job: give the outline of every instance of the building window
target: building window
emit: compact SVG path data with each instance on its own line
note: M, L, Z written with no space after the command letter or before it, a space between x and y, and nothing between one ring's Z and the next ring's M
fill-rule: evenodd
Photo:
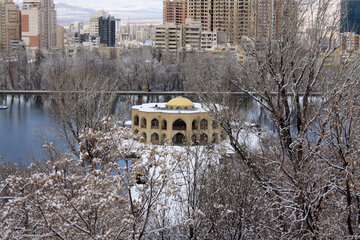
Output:
M136 116L134 116L134 125L137 126L139 125L139 118L136 114Z
M155 133L151 135L151 143L155 144L159 144L159 135L156 133Z
M144 131L141 135L143 139L142 138L142 142L146 142L147 140L147 135Z
M198 121L196 120L195 119L192 123L192 130L198 130Z
M208 121L204 119L202 120L201 120L200 124L200 128L201 130L205 130L208 129Z
M186 143L186 139L184 135L180 133L176 134L173 138L173 144L176 145L185 145Z
M163 134L161 137L161 144L164 144L165 143L167 138L166 134Z
M204 133L205 134L201 134L200 139L200 143L204 145L208 143L208 136Z
M212 123L212 127L213 129L217 129L219 125L217 122L213 121Z
M154 129L159 129L159 121L157 119L153 119L151 122L151 128Z
M193 145L198 145L198 142L196 134L193 134L191 140Z
M163 130L167 130L167 121L166 120L162 120L161 123L161 129Z
M183 120L180 119L176 120L173 124L173 130L186 130L186 124Z
M141 126L142 128L146 128L147 126L147 122L145 118L142 118L141 121Z

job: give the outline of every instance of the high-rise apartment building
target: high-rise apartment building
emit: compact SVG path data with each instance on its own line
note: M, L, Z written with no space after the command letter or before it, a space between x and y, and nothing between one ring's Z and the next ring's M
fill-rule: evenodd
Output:
M115 20L115 30L116 34L121 34L121 19L117 18Z
M31 47L43 49L51 49L56 47L56 16L55 5L53 0L24 0L23 5L23 9L21 13L21 23L22 37L27 47Z
M341 34L340 43L340 61L342 62L346 62L351 61L357 58L358 58L360 49L360 35L359 35L354 32L345 32Z
M174 23L170 24L169 23L165 25L160 25L155 27L155 38L154 40L155 44L155 48L164 53L175 54L177 54L179 50L182 46L182 25L175 25Z
M64 48L64 27L63 27L59 25L57 25L56 40L56 48Z
M250 0L188 0L187 17L196 20L200 20L204 31L212 31L216 29L218 31L222 31L226 32L231 42L238 42L244 34L245 35L252 36L254 33L254 20L252 12L253 6L254 1Z
M217 31L215 30L213 31L202 31L201 34L201 47L203 50L207 50L215 48L217 44Z
M349 61L354 59L358 56L360 49L360 0L341 0L341 17L340 30L341 36L340 40L341 46L341 61L344 62Z
M141 42L142 42L148 39L148 32L143 30L139 31L137 31L136 34L136 41Z
M156 26L155 39L154 38L155 48L164 53L173 54L177 54L183 51L197 51L213 49L217 45L218 39L216 30L212 31L203 31L201 22L187 18L186 20L186 24L181 25L177 25L173 23L169 23L162 25Z
M115 46L115 18L113 17L107 16L109 17L100 17L98 21L99 21L99 28L100 44L104 44L109 47L111 47Z
M69 29L70 33L82 33L83 31L83 23L81 22L76 22L74 23L73 23L69 25Z
M1 50L10 50L12 41L19 41L21 38L20 12L18 6L14 4L13 0L1 0L0 3L1 12L0 27L1 28L0 35L1 42L0 46Z
M187 19L185 25L183 25L183 30L182 28L183 34L183 38L182 36L183 41L182 46L185 47L199 50L201 47L201 37L202 25L200 21L196 21L191 19Z
M274 10L275 4L275 0L257 0L254 5L255 17L255 37L258 39L264 39L269 38L267 37L273 38L274 34L274 30L276 29L275 24L276 24L275 19L275 14Z
M201 21L203 30L208 31L212 31L213 29L213 8L214 0L188 0L187 7L187 17L192 19Z
M226 32L231 42L239 42L242 36L253 36L254 32L253 6L254 1L250 0L214 0L213 7L213 29L220 31Z
M187 0L164 0L163 3L163 24L169 23L171 22L177 24L185 24L185 20L187 16Z
M90 19L90 35L93 36L99 36L99 19L100 17L104 17L104 18L108 17L108 13L107 12L103 10L99 10L96 14L91 14Z
M355 32L356 34L360 34L360 0L341 0L341 26L340 31L341 33L348 32Z

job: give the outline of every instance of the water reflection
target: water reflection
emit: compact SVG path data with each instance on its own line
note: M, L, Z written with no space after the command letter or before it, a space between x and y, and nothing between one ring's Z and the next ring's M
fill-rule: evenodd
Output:
M22 96L9 95L5 96L1 96L0 99L1 104L7 105L9 109L0 111L0 155L3 156L6 161L13 162L23 165L27 165L30 161L30 154L39 157L44 157L42 146L41 138L46 137L52 140L57 140L51 129L55 127L54 121L49 115L44 103L47 97L42 96Z
M57 143L62 150L66 150L64 142L56 133L58 126L54 118L50 115L49 111L51 100L51 96L17 95L0 95L0 104L8 105L8 110L0 110L0 155L7 161L16 163L27 166L32 162L30 155L35 156L39 159L45 159L46 155L42 150L42 139L46 138ZM116 115L124 112L127 119L131 119L131 106L145 103L158 102L166 102L177 96L155 96L119 96L114 103L113 112ZM257 123L265 125L271 129L271 122L266 114L261 109L258 104L254 102L249 98L245 98L238 101L240 99L234 99L234 103L239 104L239 112L249 121L253 120Z

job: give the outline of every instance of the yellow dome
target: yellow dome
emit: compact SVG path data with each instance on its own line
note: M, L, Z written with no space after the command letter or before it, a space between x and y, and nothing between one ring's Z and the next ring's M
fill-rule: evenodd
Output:
M194 107L194 103L188 99L180 96L180 97L175 98L169 101L166 105L167 108L174 108L174 109L178 108L185 109L185 108L192 109Z

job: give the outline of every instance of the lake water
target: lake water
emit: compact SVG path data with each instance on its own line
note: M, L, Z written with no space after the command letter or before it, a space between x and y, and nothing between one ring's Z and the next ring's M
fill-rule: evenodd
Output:
M50 115L49 111L51 96L15 95L0 95L0 104L6 104L9 108L5 110L0 110L0 155L8 162L12 162L20 165L27 166L33 161L34 157L37 159L46 159L46 154L42 148L45 138L51 141L56 142L60 149L66 150L66 145L62 139L55 133L58 126L54 118ZM131 106L151 102L167 102L175 96L119 96L117 108L123 107L126 101L130 104L128 107L128 119L130 119L130 112ZM246 101L240 110L249 120L253 118L257 122L267 125L266 118L256 105L250 101Z
M0 154L7 162L14 162L21 165L27 165L32 162L33 157L42 158L46 156L42 149L43 143L43 139L47 138L51 141L56 141L61 143L61 141L54 131L57 126L54 120L50 115L46 106L46 97L34 96L16 96L4 95L0 97L0 104L6 104L9 108L5 110L0 110Z

